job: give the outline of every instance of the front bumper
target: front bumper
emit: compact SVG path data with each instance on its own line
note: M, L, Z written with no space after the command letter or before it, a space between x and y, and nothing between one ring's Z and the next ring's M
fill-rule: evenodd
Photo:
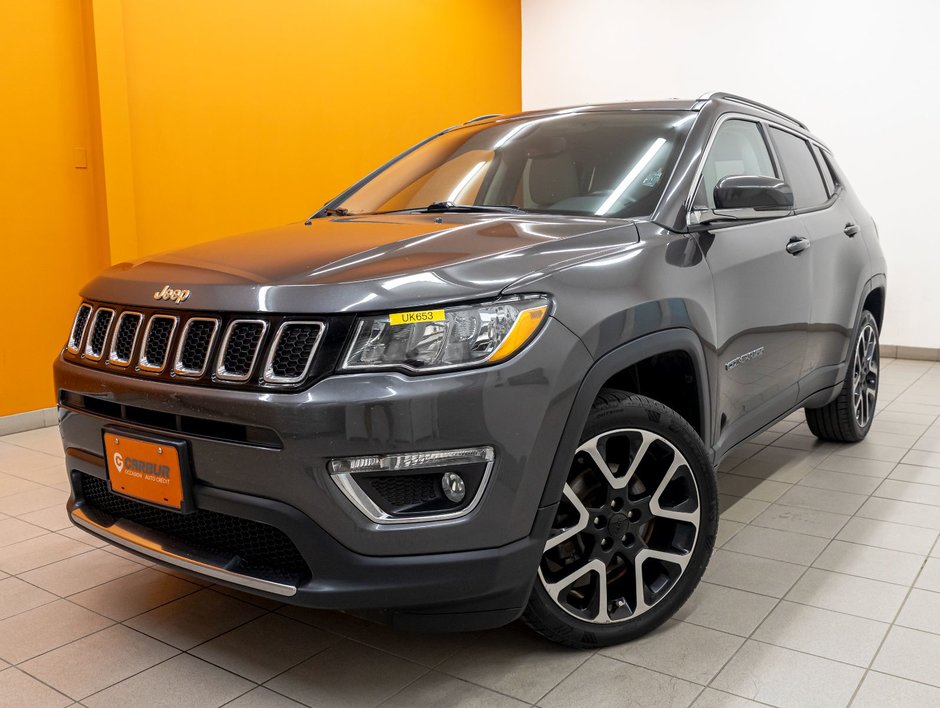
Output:
M356 610L395 611L394 618L479 614L476 620L486 626L511 620L524 606L555 508L538 506L575 393L591 361L582 344L563 326L551 319L525 354L496 367L422 377L383 373L332 376L299 393L278 394L220 390L116 376L58 360L55 366L56 386L63 402L76 395L155 412L166 419L184 417L273 430L282 444L274 447L181 433L65 405L60 406L60 425L74 487L69 512L89 531L151 557L222 582L308 606ZM132 526L137 541L110 517L96 515L80 491L82 475L105 479L101 428L109 424L187 440L191 448L196 508L268 524L287 534L310 568L310 575L287 589L255 587L241 578L209 573L200 563L226 570L226 558L202 558L199 550ZM336 457L467 447L492 444L497 456L493 474L478 506L465 517L445 521L387 525L374 524L349 502L329 477L327 462Z

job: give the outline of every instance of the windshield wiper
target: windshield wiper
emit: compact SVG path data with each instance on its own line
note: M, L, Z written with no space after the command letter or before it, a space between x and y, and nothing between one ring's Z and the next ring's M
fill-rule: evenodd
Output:
M458 204L448 201L438 201L432 203L425 207L421 208L413 208L379 212L375 212L379 214L412 213L498 213L521 214L527 213L516 205L468 205Z
M312 215L305 221L305 225L311 225L312 220L329 216L345 216L349 214L348 209L341 207L323 207Z

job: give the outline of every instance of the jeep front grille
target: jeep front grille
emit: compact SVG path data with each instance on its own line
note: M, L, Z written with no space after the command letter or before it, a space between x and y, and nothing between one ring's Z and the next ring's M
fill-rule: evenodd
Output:
M353 318L334 318L336 326L327 327L327 322L281 316L222 316L193 312L122 308L85 302L79 307L71 328L65 354L66 359L90 366L106 367L113 372L134 376L222 386L240 385L257 388L282 388L299 385L315 376L323 376L331 371ZM329 356L322 361L320 352L327 339L331 342Z

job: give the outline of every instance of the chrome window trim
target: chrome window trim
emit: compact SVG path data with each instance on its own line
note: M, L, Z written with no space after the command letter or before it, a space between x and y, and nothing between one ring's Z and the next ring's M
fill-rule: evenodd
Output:
M82 303L76 311L70 331L66 349L73 354L78 354L83 340L89 324L92 318L94 310L93 306L87 303ZM78 334L77 339L75 337L75 328L81 312L85 307L89 310L82 329Z
M109 352L108 361L116 366L125 367L129 365L131 361L139 338L144 315L140 312L134 311L124 311L118 316L114 331ZM125 360L119 358L115 349L118 337L125 318L129 316L138 316L140 319L131 344L131 349L128 358Z
M263 380L268 383L281 384L296 384L303 380L307 377L325 330L325 324L317 321L286 321L280 325L270 346L263 370ZM302 372L299 376L293 377L276 376L272 370L277 348L285 331L290 326L317 326L317 334L312 348Z
M249 380L254 369L265 336L268 328L268 322L260 319L235 319L227 327L218 353L215 371L215 375L219 380L233 382L243 382ZM262 330L248 368L248 372L244 375L231 374L226 372L224 362L225 355L235 326L244 323L253 323L262 325Z
M355 480L356 472L331 473L331 478L346 498L362 513L375 523L383 525L415 524L456 519L470 514L480 503L488 485L495 462L495 454L491 448L477 492L467 506L456 511L416 516L394 516L384 511L366 494ZM413 474L418 471L444 465L427 465L429 467L389 472L388 476Z
M172 343L172 341L179 319L177 316L159 313L151 316L147 324L141 343L138 365L141 370L152 372L159 372L165 369ZM172 320L172 326L169 333L167 347L162 361L158 367L146 359L146 350L152 327L154 321L159 319L167 319Z
M89 335L86 339L84 350L84 357L92 361L101 361L108 346L108 341L115 319L115 309L106 307L99 307L95 312L86 331ZM91 334L93 334L96 324L100 315L107 312L111 312L111 317L105 332L101 350L97 355L93 353L92 349Z
M217 318L205 317L191 317L186 322L182 330L176 349L174 360L173 372L181 376L197 378L203 376L208 368L210 363L212 350L219 327L219 321ZM189 331L193 322L210 322L213 326L210 336L205 358L201 369L189 369L182 366L182 356Z

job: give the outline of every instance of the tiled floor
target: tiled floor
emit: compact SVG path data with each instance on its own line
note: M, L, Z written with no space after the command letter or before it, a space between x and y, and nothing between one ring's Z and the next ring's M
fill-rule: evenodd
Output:
M519 625L472 635L420 635L397 632L340 614L288 608L177 576L103 545L68 524L63 507L67 494L56 430L47 429L0 438L0 706L65 706L77 701L88 706L331 706L353 705L422 706L746 706L761 703L784 706L940 706L940 364L885 360L879 414L867 442L849 446L817 443L797 414L735 451L721 469L722 509L719 545L703 583L675 620L641 641L595 652L576 652L544 642Z

